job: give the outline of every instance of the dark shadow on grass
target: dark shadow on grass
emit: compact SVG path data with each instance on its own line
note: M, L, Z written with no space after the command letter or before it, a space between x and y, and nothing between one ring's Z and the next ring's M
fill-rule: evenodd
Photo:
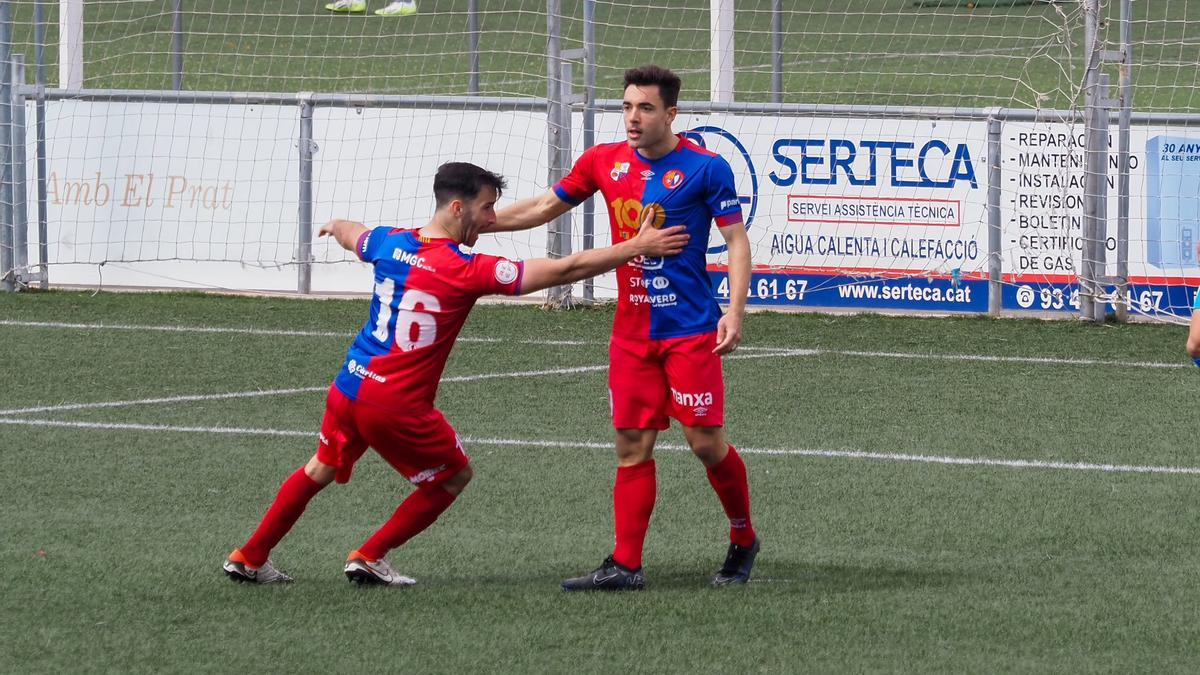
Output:
M967 576L958 572L885 565L873 566L827 565L773 560L758 566L745 590L755 593L796 593L811 594L856 593L918 589L944 588L969 580ZM558 570L539 569L525 576L499 575L428 579L430 585L466 585L483 592L490 587L501 593L518 586L527 589L532 586L558 592L562 579L589 571L566 566ZM647 588L651 591L697 591L710 589L710 581L717 568L709 569L694 562L651 565L646 566ZM716 592L740 592L740 588L712 589Z
M758 592L791 593L855 593L912 589L944 588L962 582L965 575L950 571L882 565L876 566L826 565L774 560L757 566L747 587ZM714 571L689 565L661 567L653 571L647 570L647 583L651 589L678 590L706 587Z

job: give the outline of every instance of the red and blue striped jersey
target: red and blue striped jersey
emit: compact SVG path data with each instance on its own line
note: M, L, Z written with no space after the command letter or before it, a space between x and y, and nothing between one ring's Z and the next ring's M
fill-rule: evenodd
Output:
M567 176L553 187L557 197L575 206L600 190L608 207L613 242L635 237L646 209L655 209L655 226L685 225L691 240L680 255L662 258L640 258L617 268L618 304L613 330L615 335L655 339L691 336L715 330L721 311L713 296L706 266L710 226L714 219L719 227L742 223L742 214L731 168L725 159L680 135L677 147L662 158L647 160L625 142L597 145L584 152Z
M520 295L524 263L490 255L465 253L451 239L425 239L414 230L377 227L361 235L355 250L360 258L374 265L374 288L369 318L350 347L344 364L333 383L348 398L395 409L411 409L432 406L444 367L458 335L478 297L490 294Z

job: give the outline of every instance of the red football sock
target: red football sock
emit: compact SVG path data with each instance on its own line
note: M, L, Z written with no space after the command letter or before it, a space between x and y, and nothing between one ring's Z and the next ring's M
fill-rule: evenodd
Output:
M644 542L656 498L656 483L655 460L650 460L631 466L618 466L613 493L613 501L615 536L614 561L627 568L636 570L641 567Z
M390 550L400 546L432 524L455 500L457 496L438 486L429 488L417 489L402 502L389 520L357 550L371 561L384 557Z
M744 463L734 446L728 445L728 455L720 462L714 466L706 468L709 481L718 496L730 523L730 540L737 545L747 547L753 544L756 536L750 517L750 498L747 471Z
M289 531L302 514L310 500L324 487L307 476L303 466L282 483L274 501L267 511L258 527L250 538L240 549L247 562L254 567L261 566L268 558L270 552Z

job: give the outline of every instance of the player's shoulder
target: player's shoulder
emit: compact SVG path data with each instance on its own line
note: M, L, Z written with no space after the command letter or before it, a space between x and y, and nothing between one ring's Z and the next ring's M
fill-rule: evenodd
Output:
M680 169L690 173L699 173L705 175L711 180L719 180L733 171L729 162L721 155L705 147L685 134L681 134L679 144L674 154L677 159L675 163Z
M364 259L380 257L381 252L386 257L386 250L403 246L406 233L412 232L403 228L384 226L377 226L370 229L359 238L357 255Z
M464 296L477 297L491 293L512 294L516 291L505 291L504 286L512 284L520 278L522 261L514 261L502 256L481 252L473 252L463 251L457 244L451 243L443 247L437 262L440 270L437 274Z
M441 300L446 301L460 293L469 295L475 278L479 255L463 250L458 243L448 239L426 239L414 233L417 246L399 246L394 249L390 257L396 261L404 272L405 283L436 292ZM434 285L430 285L434 279L438 280Z
M416 229L407 228L384 226L376 226L369 234L380 238L383 240L395 242L415 237Z
M408 268L433 273L449 272L454 269L463 267L470 263L472 257L470 253L462 251L457 243L449 239L432 239L421 236L419 229L397 228L388 228L383 235L383 240L377 245L375 257L399 262Z
M687 135L681 133L679 148L681 152L696 155L707 160L711 160L715 159L722 160L721 155L702 146Z
M585 153L597 158L616 158L627 157L631 151L627 143L623 141L604 143L594 145L585 151Z
M634 160L631 156L631 150L626 142L615 142L595 145L585 151L576 164L575 170L592 176L592 180L597 182L605 175L619 176L623 172L628 172Z
M458 243L448 239L435 239L431 240L418 237L421 242L420 254L427 255L442 262L445 266L458 268L472 263L476 257L474 253L462 249Z

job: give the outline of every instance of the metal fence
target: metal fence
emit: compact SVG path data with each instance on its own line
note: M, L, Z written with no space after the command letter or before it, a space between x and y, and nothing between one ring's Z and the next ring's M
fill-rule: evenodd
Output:
M312 266L312 112L317 107L545 110L549 134L548 160L550 185L566 174L572 163L572 132L581 132L585 147L595 144L595 114L620 108L620 101L598 99L596 81L597 58L595 0L582 0L582 40L579 47L564 48L561 0L546 0L546 98L481 96L479 39L481 32L478 0L467 2L465 35L469 50L468 96L423 96L191 92L185 90L187 58L183 0L172 0L171 64L174 90L65 89L47 87L45 69L45 24L41 1L35 4L35 84L27 85L24 55L13 53L12 5L6 0L0 3L0 64L0 123L0 262L5 290L48 284L47 243L45 103L57 100L295 105L300 119L297 250L297 291L309 292ZM1109 48L1100 26L1109 7L1096 0L1080 0L1084 19L1082 105L1072 110L811 104L784 103L784 31L781 0L771 2L771 103L739 103L719 100L681 104L690 111L767 116L986 120L988 124L988 242L989 314L1001 313L1001 191L1003 170L1000 143L1003 123L1016 121L1081 123L1085 127L1087 178L1084 197L1083 266L1079 273L1083 319L1103 320L1106 301L1113 301L1123 319L1128 302L1129 132L1131 124L1200 124L1200 116L1186 113L1133 113L1132 0L1119 1L1119 44ZM1115 217L1117 276L1105 276L1105 245L1111 219L1107 211L1109 126L1118 125L1118 212ZM37 225L40 245L37 262L28 261L29 208L24 198L29 180L38 183ZM571 253L571 220L563 217L550 230L547 251L554 257ZM28 142L27 100L36 101L36 166L29 172L23 150ZM591 247L595 233L595 211L589 201L582 220L582 246ZM570 306L570 288L559 288L549 295L551 305ZM572 113L582 112L582 128L574 129ZM1119 79L1115 89L1107 72L1115 68ZM591 299L591 286L586 286L584 298Z

